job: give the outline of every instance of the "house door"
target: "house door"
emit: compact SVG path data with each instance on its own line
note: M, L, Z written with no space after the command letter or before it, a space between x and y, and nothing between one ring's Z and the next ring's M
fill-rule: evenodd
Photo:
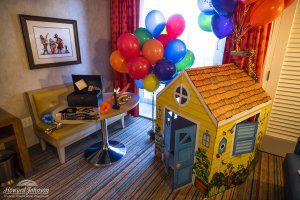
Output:
M191 182L192 182L192 166L194 159L195 138L196 134L196 125L192 125L187 127L175 130L175 139L174 160L174 174L173 185L174 189L181 187Z

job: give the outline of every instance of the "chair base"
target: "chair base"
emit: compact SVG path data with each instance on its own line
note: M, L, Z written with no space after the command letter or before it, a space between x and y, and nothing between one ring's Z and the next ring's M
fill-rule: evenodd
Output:
M102 146L102 143L98 143L91 146L85 151L85 159L94 166L98 167L110 165L120 160L126 153L126 148L124 144L117 141L109 141L108 145L105 147Z

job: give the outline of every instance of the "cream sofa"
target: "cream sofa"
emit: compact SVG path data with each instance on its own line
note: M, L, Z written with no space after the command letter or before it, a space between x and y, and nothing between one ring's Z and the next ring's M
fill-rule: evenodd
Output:
M46 142L57 148L58 157L61 163L65 163L65 147L101 129L101 126L99 122L92 122L80 124L64 124L59 128L48 134L46 134L46 130L54 126L43 123L41 119L44 114L50 113L56 108L62 104L66 103L66 99L67 95L73 91L73 85L60 85L26 92L25 94L27 99L33 121L34 130L39 139L41 144L42 150L46 150ZM107 125L120 120L122 128L124 128L124 119L125 113L116 116L108 119L107 121Z

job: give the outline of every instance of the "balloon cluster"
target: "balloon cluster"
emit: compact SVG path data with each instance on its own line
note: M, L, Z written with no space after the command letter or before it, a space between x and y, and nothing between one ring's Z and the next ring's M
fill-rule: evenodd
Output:
M198 6L201 12L198 18L198 24L201 29L207 32L212 32L220 39L224 38L230 34L241 26L245 26L249 25L247 30L251 29L249 27L263 26L271 22L277 18L282 12L286 8L294 2L294 0L230 0L197 0ZM244 5L248 9L244 9L250 14L241 15L242 17L241 22L237 21L234 22L233 13L234 15L238 2L238 1ZM239 35L242 35L242 31L241 29Z
M198 8L199 8L201 12L198 18L198 24L201 29L207 32L212 32L216 35L215 36L221 39L229 35L233 30L233 13L234 13L237 6L237 0L226 0L226 2L223 0L197 0Z
M117 47L118 49L113 52L110 57L110 63L113 69L121 73L127 73L135 80L135 84L140 88L152 92L156 90L161 82L166 84L172 80L178 73L184 69L189 68L193 65L195 58L193 52L187 49L185 43L177 37L183 33L185 26L185 19L179 14L172 15L166 22L163 14L157 10L153 10L147 14L145 21L146 28L139 27L133 33L125 33L120 36L117 41Z

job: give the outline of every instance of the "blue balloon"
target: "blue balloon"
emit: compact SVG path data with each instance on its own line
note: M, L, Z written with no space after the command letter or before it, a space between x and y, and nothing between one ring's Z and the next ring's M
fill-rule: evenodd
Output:
M160 11L156 10L151 10L147 15L145 21L145 25L149 32L151 33L154 38L158 36L162 32L165 27L166 23L166 21L163 14Z
M207 15L213 15L215 12L214 8L211 2L211 0L199 0L197 1L198 7L200 10L202 12Z
M217 14L215 14L212 18L211 27L214 34L220 39L221 39L229 35L233 30L233 17L228 18L223 16L221 16Z
M219 15L221 15L229 17L234 13L237 6L238 0L211 0L211 2L214 8Z
M176 65L171 62L167 60L163 59L157 62L154 68L154 73L159 80L162 81L167 81L171 79L176 72Z
M134 80L135 83L138 88L143 89L144 89L143 84L143 80L141 79L139 80Z
M185 57L186 53L186 46L184 42L179 39L174 39L169 42L165 49L164 55L166 59L175 64L179 62Z

